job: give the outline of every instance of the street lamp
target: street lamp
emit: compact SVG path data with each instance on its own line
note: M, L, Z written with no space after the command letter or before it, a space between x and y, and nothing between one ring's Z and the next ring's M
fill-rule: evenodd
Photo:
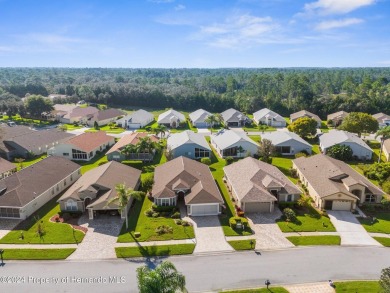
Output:
M4 250L2 249L0 249L1 264L2 267L4 265L3 256Z
M269 280L268 278L265 282L266 287L267 285L267 290L270 284L271 285L270 281Z

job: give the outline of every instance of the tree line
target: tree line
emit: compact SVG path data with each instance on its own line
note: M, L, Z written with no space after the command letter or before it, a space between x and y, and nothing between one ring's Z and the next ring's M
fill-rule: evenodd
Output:
M171 107L189 111L203 108L212 112L221 112L232 107L247 113L251 113L265 107L285 115L304 109L314 112L325 120L327 114L341 110L352 112L366 112L371 114L379 112L390 112L390 68L336 68L244 69L115 69L90 68L0 68L0 111L13 112L24 112L22 99L27 95L41 95L58 94L67 95L69 98L53 102L75 102L80 100L130 108L134 107L163 108Z

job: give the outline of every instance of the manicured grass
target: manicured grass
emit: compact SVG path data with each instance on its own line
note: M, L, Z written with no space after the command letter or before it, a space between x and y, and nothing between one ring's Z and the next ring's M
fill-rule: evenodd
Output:
M377 220L373 223L372 224L371 218L358 218L358 219L362 225L367 231L367 232L378 233L383 233L390 234L390 213L378 212L373 216L375 216Z
M344 293L342 292L351 293L359 292L366 293L370 293L381 292L381 286L380 286L378 281L350 281L348 282L334 282L336 293Z
M340 245L341 240L340 236L320 235L322 236L291 236L286 238L295 245L297 246L312 245Z
M46 126L51 125L55 122L49 121L36 119L26 118L22 118L18 113L17 115L10 117L6 115L3 115L1 119L0 117L0 122L2 121L6 122L8 121L12 121L19 125L32 125L32 126L37 128Z
M272 157L272 165L276 166L279 170L283 172L284 176L285 175L295 184L297 183L297 179L292 177L291 176L290 170L292 167L292 160L295 158L292 156L285 156L281 157Z
M386 247L390 247L390 238L384 237L372 237L381 244Z
M8 260L56 260L65 259L73 253L77 249L68 248L70 249L10 249L6 248L8 249L4 249L4 253L3 256L5 261Z
M80 243L83 239L85 234L80 231L74 229L68 224L62 223L50 222L49 219L60 212L59 204L56 203L57 197L50 201L35 213L36 220L33 216L20 223L14 230L10 232L1 239L0 238L0 243L9 244L67 244ZM41 238L37 233L37 229L39 221L43 226L44 230L44 234ZM21 233L23 233L24 239L21 239Z
M117 134L121 133L125 131L126 130L120 127L117 127L111 128L107 125L99 128L99 130L96 130L93 128L87 130L84 132L90 132L105 131L107 133L112 133Z
M228 241L229 244L236 250L250 250L255 248L256 244L256 240L254 239L250 239L246 240L236 240ZM252 240L253 244L251 246L251 242Z
M314 209L304 210L305 211L294 209L298 219L294 222L287 222L281 219L276 220L277 223L282 232L317 232L315 231L324 232L334 232L336 231L333 225L328 217L322 216Z
M269 289L265 288L249 289L239 290L223 291L218 292L220 293L287 293L289 292L285 289L281 287L272 287L272 285Z
M128 247L115 247L116 254L118 258L144 257L158 256L181 255L192 254L196 244L178 244L174 245L162 245L150 246Z
M18 163L13 160L13 162L16 166L17 164L17 169L18 171L38 162L47 157L46 153L45 155L44 153L43 155L29 159L25 159L22 163Z
M80 129L83 127L79 125L69 124L63 124L67 127L67 131L76 130L76 129Z
M258 135L248 135L249 139L250 138L257 143L261 142L260 141L260 136Z
M91 160L86 162L87 161L74 161L77 163L82 166L81 169L81 173L83 174L88 171L97 167L105 162L108 162L107 158L105 154L106 153L102 153L97 155Z
M312 155L320 154L321 152L318 144L313 144L312 147Z
M263 130L260 130L258 125L254 124L250 125L252 126L247 126L243 127L243 130L249 132L258 132L263 131L267 132L276 131L276 128L275 127L267 126L267 128Z
M118 238L118 242L132 242L153 241L187 239L195 238L194 230L192 226L187 226L177 225L173 219L168 217L159 217L155 218L146 216L145 211L151 208L153 202L146 197L142 202L136 202L134 207L130 210L129 221L129 228L127 231L124 223L123 227ZM156 228L162 225L172 226L173 230L172 234L168 233L159 235L155 232ZM140 232L141 236L136 239L133 232Z

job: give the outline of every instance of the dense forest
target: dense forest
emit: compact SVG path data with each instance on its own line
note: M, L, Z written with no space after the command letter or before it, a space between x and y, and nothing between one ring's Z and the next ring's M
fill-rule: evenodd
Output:
M0 111L11 113L24 111L21 98L33 93L45 96L49 94L62 94L70 96L65 102L74 102L81 99L90 102L106 103L110 106L160 108L171 107L189 111L203 108L212 112L220 112L228 108L233 107L248 113L267 107L284 115L303 109L311 110L325 120L327 114L340 110L351 111L361 111L369 113L385 112L390 113L390 68L330 68L249 69L110 69L92 68L88 69L56 68L0 68Z

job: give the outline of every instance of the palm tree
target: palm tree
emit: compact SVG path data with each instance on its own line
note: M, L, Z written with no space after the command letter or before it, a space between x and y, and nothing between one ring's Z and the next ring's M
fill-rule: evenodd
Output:
M378 160L378 163L380 163L381 159L382 152L384 141L390 138L390 126L386 126L378 130L375 137L376 139L379 136L381 136L381 143L380 152Z
M155 126L151 129L153 133L157 136L160 134L161 134L160 138L161 140L163 136L164 136L167 131L167 127L165 125L159 124L156 126Z
M127 158L129 158L131 155L132 154L136 153L136 146L131 144L126 145L121 151L121 155L122 154Z
M145 195L145 193L140 191L135 191L131 188L127 188L125 184L117 184L115 187L116 193L117 193L115 197L110 199L107 203L106 206L107 206L112 203L114 203L118 205L118 207L122 215L125 211L126 229L128 229L128 213L127 208L130 198L132 197L136 200L142 200L142 199Z
M178 291L181 292L187 292L185 285L185 276L177 271L175 267L172 263L168 261L164 261L155 268L154 270L149 268L148 266L144 266L137 268L137 276L139 292L142 293L174 293Z
M136 153L140 154L141 153L146 154L144 153L152 154L153 152L153 150L157 150L159 148L159 144L156 143L151 140L150 137L147 136L147 137L140 138L138 143L136 144L135 149Z
M204 121L210 125L210 130L212 134L213 127L217 124L221 124L223 122L223 118L221 114L217 113L218 114L212 114L208 116Z

